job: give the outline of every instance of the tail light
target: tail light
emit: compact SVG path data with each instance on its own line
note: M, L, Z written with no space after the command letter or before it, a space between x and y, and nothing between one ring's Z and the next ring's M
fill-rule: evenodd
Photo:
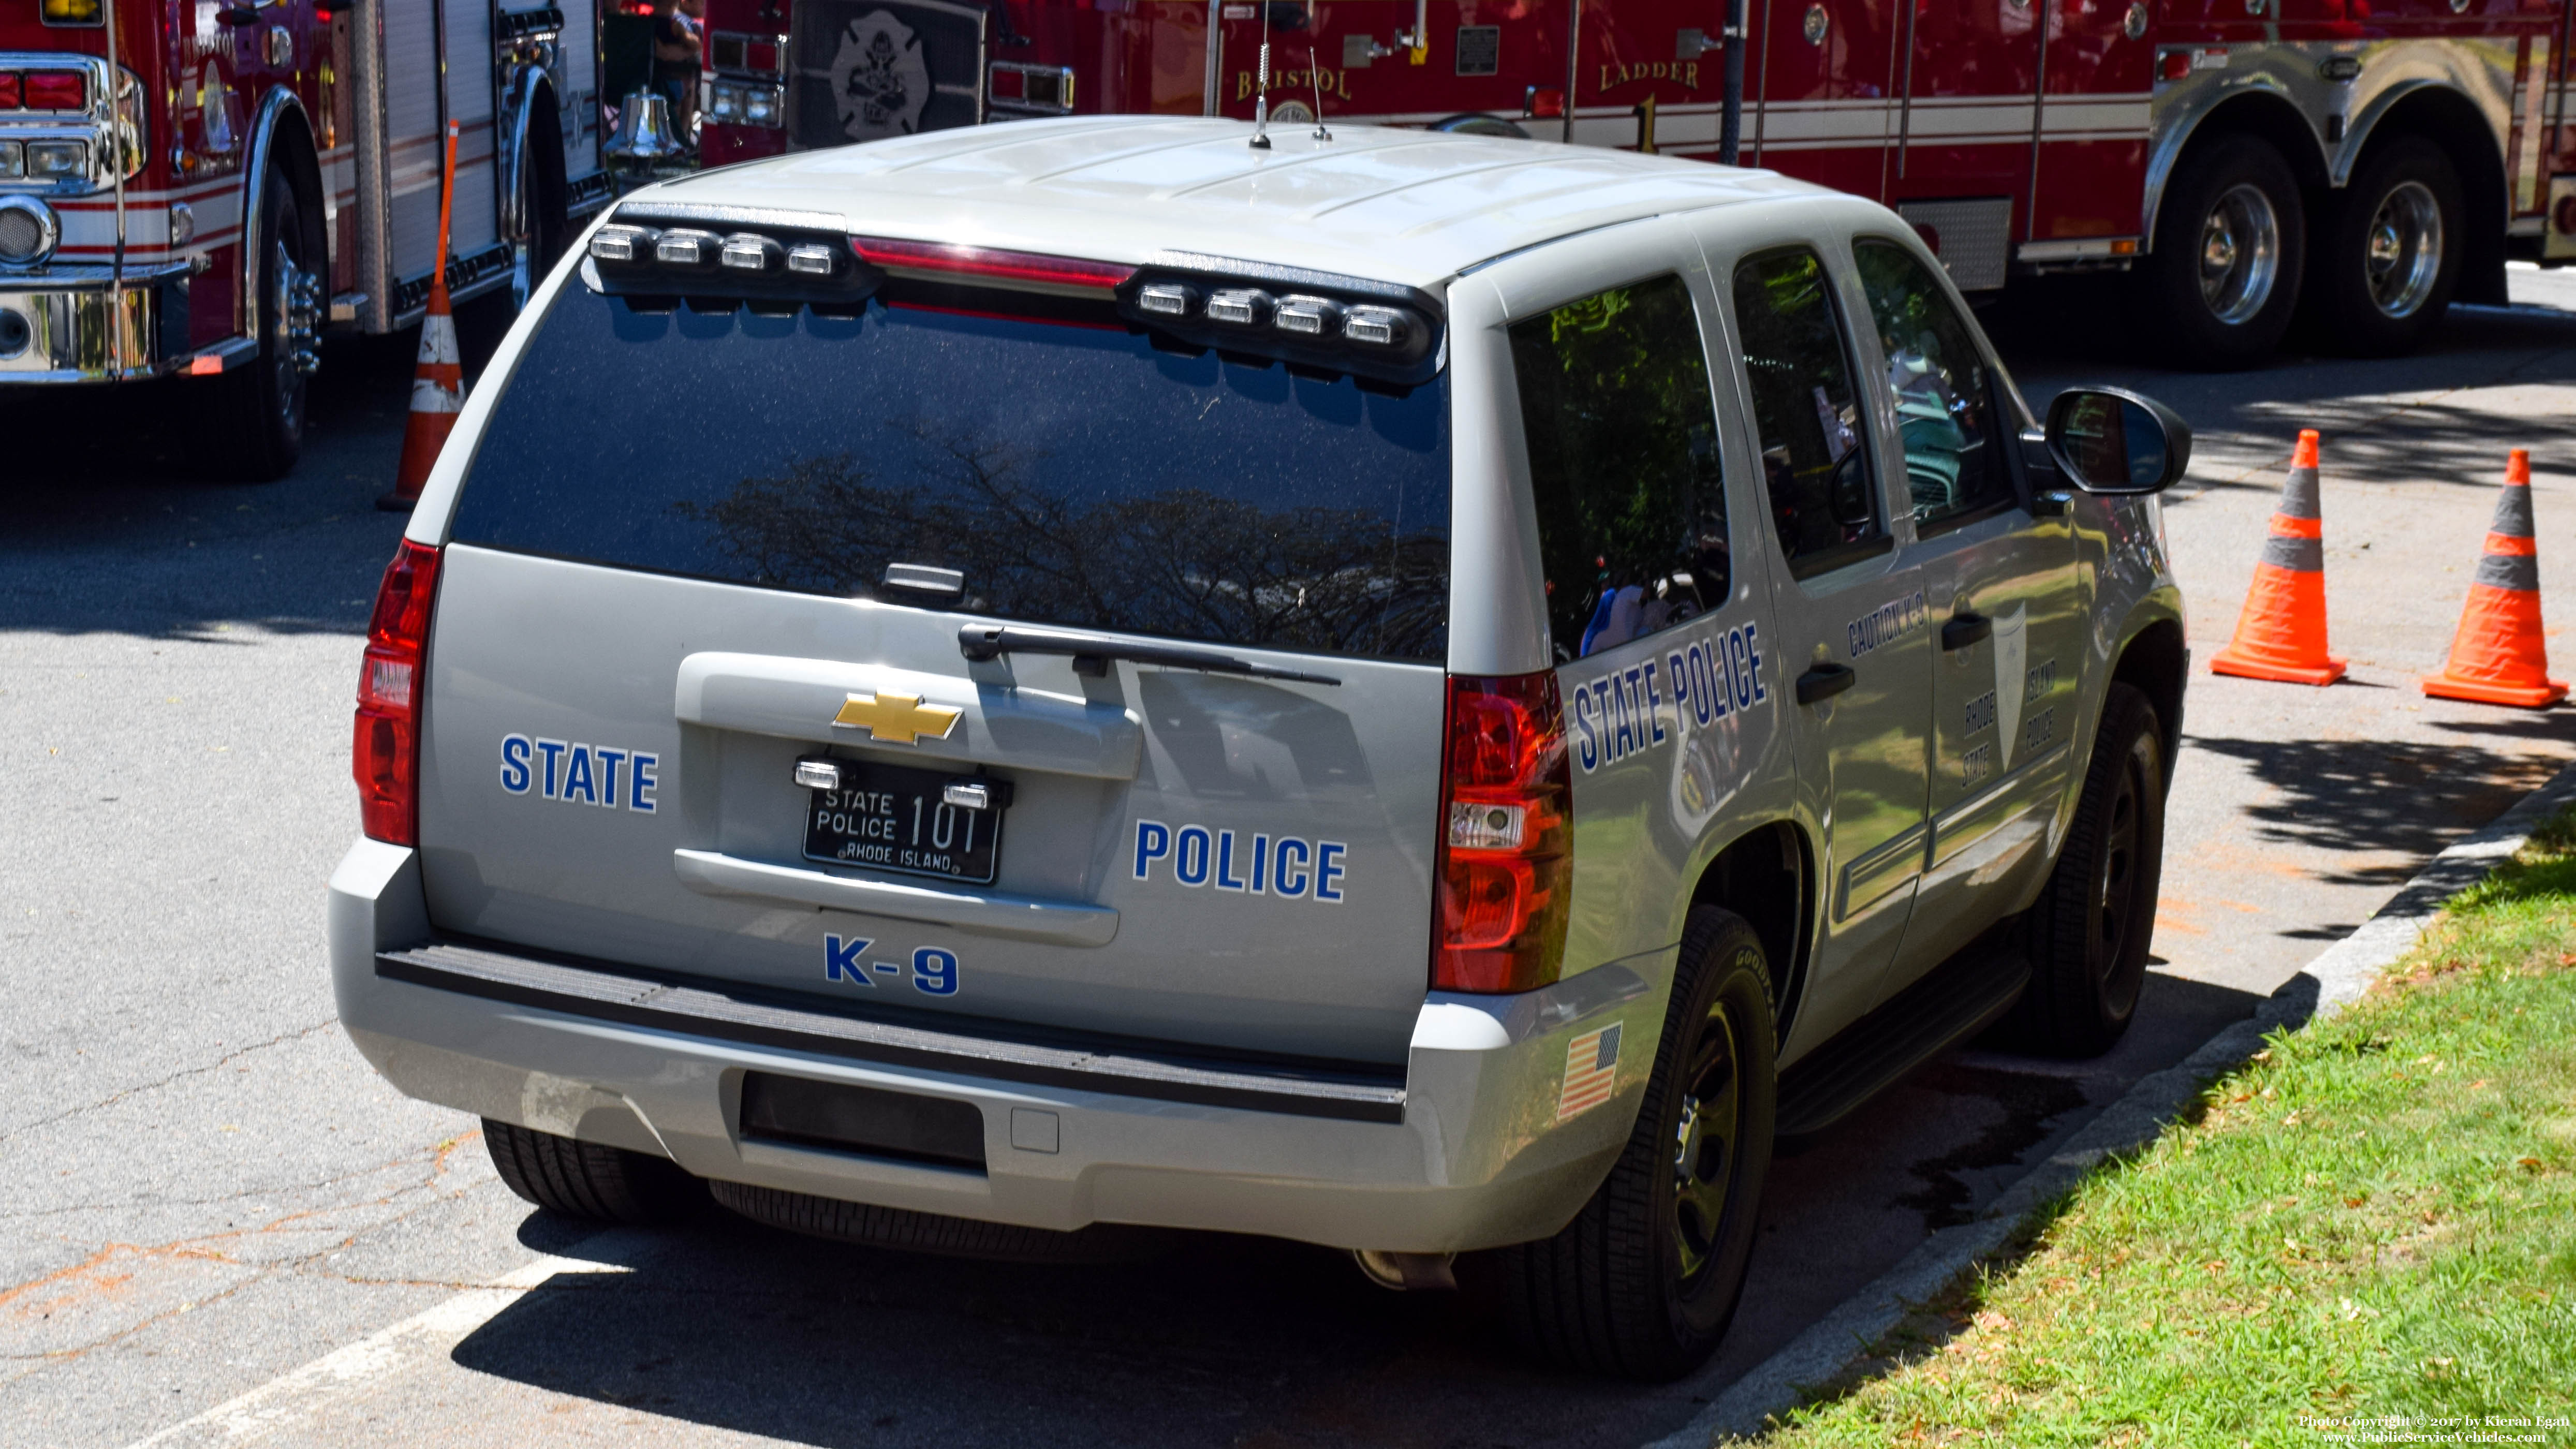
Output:
M426 643L440 559L439 550L404 540L384 575L370 621L356 711L353 773L359 789L364 833L373 839L403 846L417 845L418 753Z
M22 74L22 103L25 109L53 111L79 111L87 109L86 76L81 71L29 71Z
M1506 677L1450 677L1446 712L1442 835L1438 874L1432 985L1439 990L1517 993L1550 984L1560 975L1566 935L1571 868L1570 769L1561 704L1553 672Z

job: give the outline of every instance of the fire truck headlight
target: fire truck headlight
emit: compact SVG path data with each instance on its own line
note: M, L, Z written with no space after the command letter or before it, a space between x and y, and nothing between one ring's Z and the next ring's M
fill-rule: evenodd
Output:
M743 90L743 115L746 122L756 126L775 127L781 125L781 96L778 86L745 86Z
M42 140L25 143L25 174L30 178L44 180L85 180L90 171L88 142L83 140Z
M21 143L14 141L0 141L0 179L17 178L25 175L25 157Z
M708 90L707 118L713 121L730 123L739 121L743 112L741 88L730 82L718 80L711 83Z

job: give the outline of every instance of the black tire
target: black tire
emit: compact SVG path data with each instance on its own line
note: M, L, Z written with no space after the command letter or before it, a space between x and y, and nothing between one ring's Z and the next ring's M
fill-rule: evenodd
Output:
M2461 185L2449 155L2428 139L2405 135L2374 151L2318 227L2307 280L2310 312L2324 334L2345 351L2364 356L2393 356L2415 351L2442 321L2457 286L2466 237Z
M529 233L525 241L524 290L515 297L519 307L555 266L570 238L571 228L566 214L568 190L564 175L560 129L553 110L542 105L531 119L528 136L523 141L523 160L519 174L523 191L521 215L525 218Z
M790 1191L711 1179L706 1185L718 1204L758 1223L819 1238L938 1255L1025 1263L1099 1263L1124 1261L1145 1255L1165 1236L1152 1230L1106 1225L1064 1232L857 1203Z
M268 482L287 476L299 459L305 428L309 375L318 364L319 330L322 322L325 254L317 219L307 219L285 168L272 162L265 176L256 243L265 249L253 314L259 349L254 358L205 386L206 434L213 442L212 465L221 476L239 482Z
M2044 892L2023 921L2033 980L2007 1023L2007 1040L2025 1050L2062 1057L2089 1057L2107 1050L2120 1039L2133 1019L2149 954L2159 887L2167 770L2164 741L2155 709L2143 692L2116 681L2109 686L2099 729L2071 829Z
M2150 251L2132 278L2141 329L2170 364L2193 370L2224 371L2256 366L2273 352L2296 312L2303 279L2307 238L2301 193L2290 167L2270 144L2252 136L2226 136L2188 155L2165 190Z
M1775 1030L1767 964L1759 938L1741 916L1703 905L1688 916L1670 1012L1658 1042L1645 1096L1625 1149L1574 1221L1552 1238L1471 1256L1459 1265L1464 1284L1499 1310L1501 1320L1526 1352L1558 1366L1652 1381L1675 1379L1703 1362L1722 1339L1740 1300L1771 1154L1776 1103ZM1732 1123L1709 1109L1715 1092L1732 1095ZM1732 1153L1707 1128L1720 1124L1733 1128Z
M705 1185L668 1159L483 1119L487 1147L502 1180L519 1197L544 1210L572 1218L633 1225L665 1224L687 1220L704 1212Z

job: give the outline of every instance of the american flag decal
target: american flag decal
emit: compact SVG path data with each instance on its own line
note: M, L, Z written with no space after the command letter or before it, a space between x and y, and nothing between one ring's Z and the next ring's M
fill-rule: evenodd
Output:
M1621 1025L1615 1023L1575 1037L1569 1044L1563 1085L1555 1117L1560 1122L1607 1101L1613 1092L1621 1037Z

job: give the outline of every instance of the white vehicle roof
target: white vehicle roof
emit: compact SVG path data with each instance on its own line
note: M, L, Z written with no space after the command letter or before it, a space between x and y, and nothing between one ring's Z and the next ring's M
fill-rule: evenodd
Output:
M1107 116L1019 122L945 131L782 157L706 172L637 193L631 199L842 212L855 232L1129 262L1174 248L1430 287L1479 262L1577 232L1654 215L1762 199L1835 195L1778 174L1591 147L1366 126L1335 126L1330 142L1314 139L1312 123L1271 126L1269 150L1249 147L1250 124L1225 119Z

